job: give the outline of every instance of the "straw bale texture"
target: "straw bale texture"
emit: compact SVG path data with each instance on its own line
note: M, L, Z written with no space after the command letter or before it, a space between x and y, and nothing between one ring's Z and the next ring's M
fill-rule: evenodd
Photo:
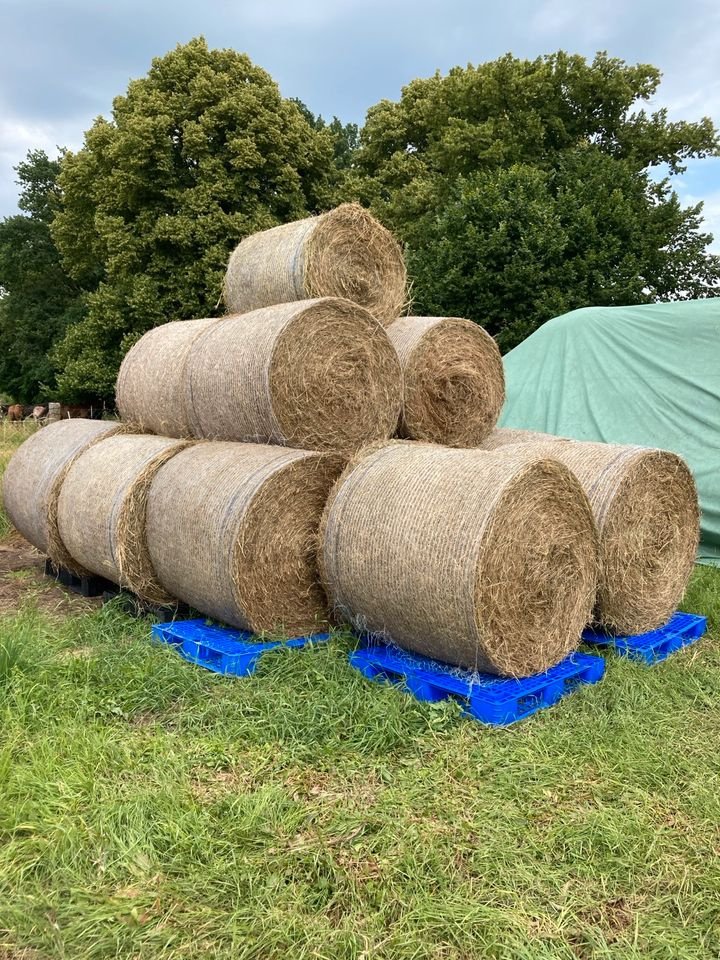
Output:
M539 441L562 442L572 442L565 438L545 433L522 429L510 428L496 428L480 444L484 450L496 450L511 445L522 443L535 443Z
M321 572L332 605L357 628L382 635L400 645L459 666L505 675L526 676L550 667L577 646L582 628L590 615L596 587L597 541L591 511L579 484L567 468L552 459L515 457L511 448L501 456L477 450L456 450L421 443L397 442L360 452L350 463L330 495L321 526Z
M145 519L147 499L152 481L160 467L187 446L189 441L146 435L115 435L95 444L79 456L68 470L60 492L57 515L59 533L63 543L78 566L104 577L132 591L143 599L156 603L168 603L173 599L159 584L152 568L145 540Z
M337 456L270 446L219 442L200 444L183 451L162 467L151 486L147 512L147 542L153 566L164 589L206 614L245 630L279 632L291 636L311 632L327 623L327 603L317 572L317 529L329 489L345 463Z
M681 600L693 567L699 536L699 509L694 480L686 463L675 453L643 447L568 440L546 440L538 433L539 440L530 443L525 436L519 445L511 445L495 451L504 454L528 448L528 455L554 457L571 469L587 493L597 524L600 540L600 573L594 619L609 632L624 634L644 633L666 623ZM510 434L516 431L495 431Z
M221 320L208 328L191 348L186 365L186 410L193 434L200 438L281 444L301 449L355 449L366 442L391 436L396 429L402 398L402 378L399 361L385 330L362 308L344 299L326 298L318 300L281 304Z
M368 211L356 204L344 204L328 213L272 228L245 238L232 253L225 278L224 299L229 312L240 313L279 303L330 296L346 298L365 307L383 324L389 324L402 312L406 298L407 278L402 252L396 240Z
M118 423L77 418L62 420L46 426L29 437L14 454L6 469L3 481L3 499L5 509L12 523L26 539L42 552L49 555L55 563L81 573L63 545L57 527L57 503L64 478L74 459L91 445L123 429Z
M192 431L186 415L184 370L189 351L197 338L219 320L199 319L190 321L177 321L164 324L147 332L127 353L121 365L116 386L116 404L123 420L134 424L138 429L166 436L182 438L191 436Z
M403 409L399 429L400 436L460 447L477 446L486 438L497 422L505 397L502 359L495 341L482 327L470 321L456 318L420 317L401 317L389 326L388 334L397 351L403 369L404 385Z

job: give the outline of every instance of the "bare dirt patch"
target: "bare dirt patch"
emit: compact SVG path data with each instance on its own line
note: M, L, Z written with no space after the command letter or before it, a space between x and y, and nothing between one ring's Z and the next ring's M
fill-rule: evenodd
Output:
M16 532L10 534L0 545L0 615L14 613L26 603L33 603L45 613L61 616L85 612L97 608L101 603L101 598L84 598L69 591L44 574L44 557Z

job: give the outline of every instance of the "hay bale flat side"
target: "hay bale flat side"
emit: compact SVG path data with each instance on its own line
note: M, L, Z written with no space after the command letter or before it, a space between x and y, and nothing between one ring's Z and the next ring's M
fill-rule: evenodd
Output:
M229 312L240 313L279 303L330 296L346 298L365 307L383 324L388 324L402 313L407 293L407 277L402 251L391 233L359 204L344 204L328 213L272 228L247 237L236 247L230 258L224 284L224 299Z
M187 446L190 441L147 435L115 435L95 444L78 457L67 472L60 492L57 515L59 532L63 543L77 565L116 583L152 603L169 603L173 598L160 586L151 564L146 544L145 521L147 499L152 481L160 467Z
M194 342L211 326L219 321L211 319L199 319L188 321L177 321L165 324L150 330L128 351L121 364L116 385L116 404L123 420L135 425L137 429L171 437L183 438L191 436L191 428L187 418L185 406L185 366L188 354Z
M33 434L20 446L11 459L4 474L2 491L5 509L11 521L21 534L40 551L49 555L56 564L66 567L81 575L90 572L78 567L63 546L57 527L57 503L64 477L76 457L93 444L123 429L119 423L81 419L67 419L50 424Z
M479 325L461 318L401 317L389 326L388 334L397 351L403 369L404 383L404 399L399 431L399 436L460 447L477 446L486 438L497 422L505 398L504 375L501 354L493 338Z
M358 628L385 636L403 647L464 667L505 675L526 676L546 669L575 648L592 609L597 575L597 537L590 508L577 480L565 466L551 459L515 457L511 449L501 456L476 450L457 450L418 443L398 442L360 452L342 475L329 498L321 526L321 571L331 603L340 615Z
M523 443L536 443L541 441L556 442L572 442L565 438L546 433L522 429L510 428L496 428L484 439L480 445L485 451L497 450L507 446Z
M270 446L219 442L199 444L181 452L160 469L151 487L147 512L147 542L154 569L165 590L206 614L245 630L279 632L293 637L323 628L328 618L327 602L317 571L317 529L329 489L343 467L342 457Z
M600 573L594 620L610 632L629 635L647 632L665 624L676 610L693 569L699 536L699 506L692 473L682 458L671 452L634 446L567 440L528 440L524 437L522 443L499 451L527 449L529 456L549 456L560 460L577 476L590 501L600 535Z
M386 332L364 308L341 298L325 298L278 305L223 319L210 327L192 344L186 366L186 406L193 433L199 438L280 444L302 449L327 449L350 450L375 439L389 437L395 432L401 404L402 380L399 361Z

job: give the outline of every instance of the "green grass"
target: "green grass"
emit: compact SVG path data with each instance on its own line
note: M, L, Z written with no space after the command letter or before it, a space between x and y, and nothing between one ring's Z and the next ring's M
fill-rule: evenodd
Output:
M268 655L251 681L218 677L186 664L170 649L149 643L149 622L133 620L115 607L62 619L45 617L32 604L0 621L0 959L166 960L170 958L436 960L595 958L684 960L720 956L720 650L720 571L697 567L684 607L711 615L711 635L652 670L608 655L607 678L513 728L495 731L461 718L454 704L423 705L391 688L369 684L346 665L350 639L339 633L325 646Z

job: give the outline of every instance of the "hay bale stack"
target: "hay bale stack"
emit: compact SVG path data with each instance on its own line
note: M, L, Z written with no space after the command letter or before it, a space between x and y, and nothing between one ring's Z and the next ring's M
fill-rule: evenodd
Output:
M327 621L327 603L317 572L317 529L328 492L345 462L337 456L263 445L207 442L184 450L162 467L151 486L147 512L147 543L154 570L166 590L204 613L232 625L257 632L270 630L296 636L317 630Z
M273 228L247 237L239 244L230 257L224 284L224 300L229 312L241 313L280 303L325 297L342 297L364 306L383 324L388 324L402 312L406 298L407 277L402 251L391 233L358 204L344 204L330 212Z
M540 438L532 443L524 436L521 444L513 446L513 431L507 431L509 444L502 449L502 454L528 449L528 455L554 457L573 471L588 495L598 527L600 542L600 573L594 618L608 631L621 634L635 634L649 631L667 623L681 599L693 568L699 535L699 510L696 490L691 472L682 458L671 452L640 447L591 442Z
M184 438L193 435L186 413L184 369L189 352L195 341L213 324L220 321L211 319L199 319L189 321L171 322L150 330L127 353L121 365L116 384L116 404L122 419L133 423L138 429L170 437Z
M406 648L467 668L503 675L525 676L547 669L576 647L591 611L596 588L597 546L594 523L587 499L570 471L552 459L515 457L512 447L500 455L399 441L360 452L342 475L329 498L321 526L321 571L331 604L357 628L380 634Z
M146 504L152 481L160 468L188 445L189 441L146 435L116 435L96 443L74 460L65 477L58 500L57 523L63 544L78 566L110 580L132 591L143 599L155 603L169 603L174 598L162 588L155 575L148 553L145 534Z
M390 437L395 431L400 411L402 390L400 365L386 332L366 310L344 299L326 298L278 305L219 320L194 321L197 326L185 340L179 328L190 326L184 322L167 324L148 333L126 355L118 383L118 402L125 418L160 433L167 426L159 394L152 393L152 403L145 401L146 389L164 377L169 398L183 398L183 412L175 422L197 438L280 444L302 449L354 449L371 440ZM180 336L184 352L176 364L168 362Z
M504 400L504 374L500 352L493 338L482 328L473 322L457 318L417 317L402 317L390 325L388 333L401 361L404 378L404 399L399 431L399 436L460 447L477 446L487 437L497 422Z
M65 475L75 459L84 451L100 440L106 438L123 429L118 423L80 419L66 419L46 426L28 438L13 455L6 469L3 480L3 498L5 509L12 523L23 536L40 551L46 554L57 564L82 573L66 550L59 535L57 520L58 499Z

